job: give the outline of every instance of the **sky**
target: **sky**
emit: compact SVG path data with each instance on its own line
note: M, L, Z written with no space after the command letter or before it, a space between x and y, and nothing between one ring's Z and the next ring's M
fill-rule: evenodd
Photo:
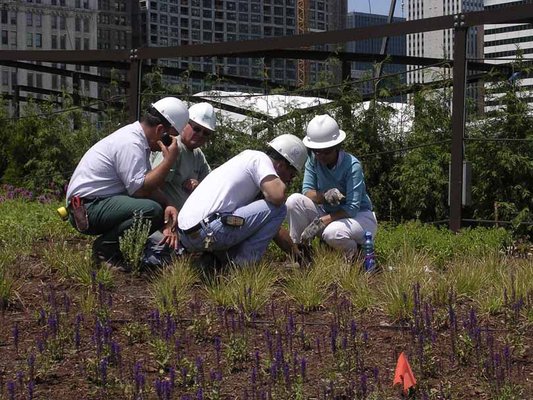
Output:
M388 15L389 9L390 8L391 0L348 0L348 12L353 11L369 13L370 12L376 14ZM395 16L402 17L401 6L402 0L396 0Z

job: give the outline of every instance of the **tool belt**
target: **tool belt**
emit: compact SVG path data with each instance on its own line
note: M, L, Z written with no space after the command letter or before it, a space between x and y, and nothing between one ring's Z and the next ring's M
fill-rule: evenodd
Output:
M178 229L179 232L185 234L192 234L198 231L204 226L219 218L223 224L228 226L239 227L244 225L245 219L242 217L230 214L226 214L222 215L218 213L215 213L205 218L197 224L190 228L185 230Z
M70 200L69 205L69 209L72 216L74 220L76 227L79 232L85 232L89 229L89 225L86 207L84 199L78 196L73 196Z
M200 230L201 229L203 224L208 224L221 216L218 212L207 217L202 220L197 224L190 228L183 230L178 227L178 231L183 234L191 234L196 232Z

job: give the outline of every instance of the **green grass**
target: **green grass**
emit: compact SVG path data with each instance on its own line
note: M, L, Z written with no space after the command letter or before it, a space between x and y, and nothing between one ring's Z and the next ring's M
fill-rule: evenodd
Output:
M62 204L43 204L18 200L8 200L0 203L0 214L2 217L2 222L0 225L0 252L4 249L16 247L18 256L30 254L34 247L34 243L38 241L59 240L64 240L81 236L71 227L69 223L60 219L56 210Z
M289 274L283 287L283 291L288 298L292 300L306 311L314 310L320 308L325 302L329 296L328 285L327 281L324 276L321 268L313 267L307 269L297 268L293 273Z
M16 256L14 252L6 251L0 254L0 309L4 309L11 303L15 293L16 279L14 275L13 263L14 263Z
M215 276L211 278L206 287L206 294L209 299L219 306L232 308L240 311L249 316L253 313L257 313L270 299L275 290L275 284L279 277L278 272L265 262L256 264L243 266L234 266L227 272L222 275Z
M92 259L92 252L90 244L77 244L65 242L56 243L52 241L43 252L43 258L45 265L51 272L58 273L62 280L69 280L74 283L89 287L95 283L97 284L102 283L105 287L109 287L113 286L113 276L111 271L107 268L99 268Z
M178 315L183 309L190 299L190 292L194 284L198 282L198 276L197 271L193 270L188 259L180 258L157 273L154 277L150 287L150 291L155 303L161 314L169 313L172 315Z

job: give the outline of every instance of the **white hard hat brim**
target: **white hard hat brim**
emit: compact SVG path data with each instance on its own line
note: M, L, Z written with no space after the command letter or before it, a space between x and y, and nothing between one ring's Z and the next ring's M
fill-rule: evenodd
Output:
M346 136L346 135L345 131L341 130L339 130L339 134L337 138L336 139L324 142L319 142L311 141L308 136L305 136L302 141L307 148L312 149L323 149L332 147L337 145L341 143L345 140Z
M216 131L214 126L210 126L209 124L204 123L200 121L198 121L192 118L189 118L198 125L202 126L202 127L211 131L214 133Z

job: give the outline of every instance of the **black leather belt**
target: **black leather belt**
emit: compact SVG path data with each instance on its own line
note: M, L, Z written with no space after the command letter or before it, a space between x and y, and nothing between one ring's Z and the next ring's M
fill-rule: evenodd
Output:
M178 228L178 232L185 234L190 234L195 232L201 229L202 228L202 222L204 223L203 224L207 224L215 220L220 217L220 214L216 213L205 218L200 222L192 227L184 230Z

